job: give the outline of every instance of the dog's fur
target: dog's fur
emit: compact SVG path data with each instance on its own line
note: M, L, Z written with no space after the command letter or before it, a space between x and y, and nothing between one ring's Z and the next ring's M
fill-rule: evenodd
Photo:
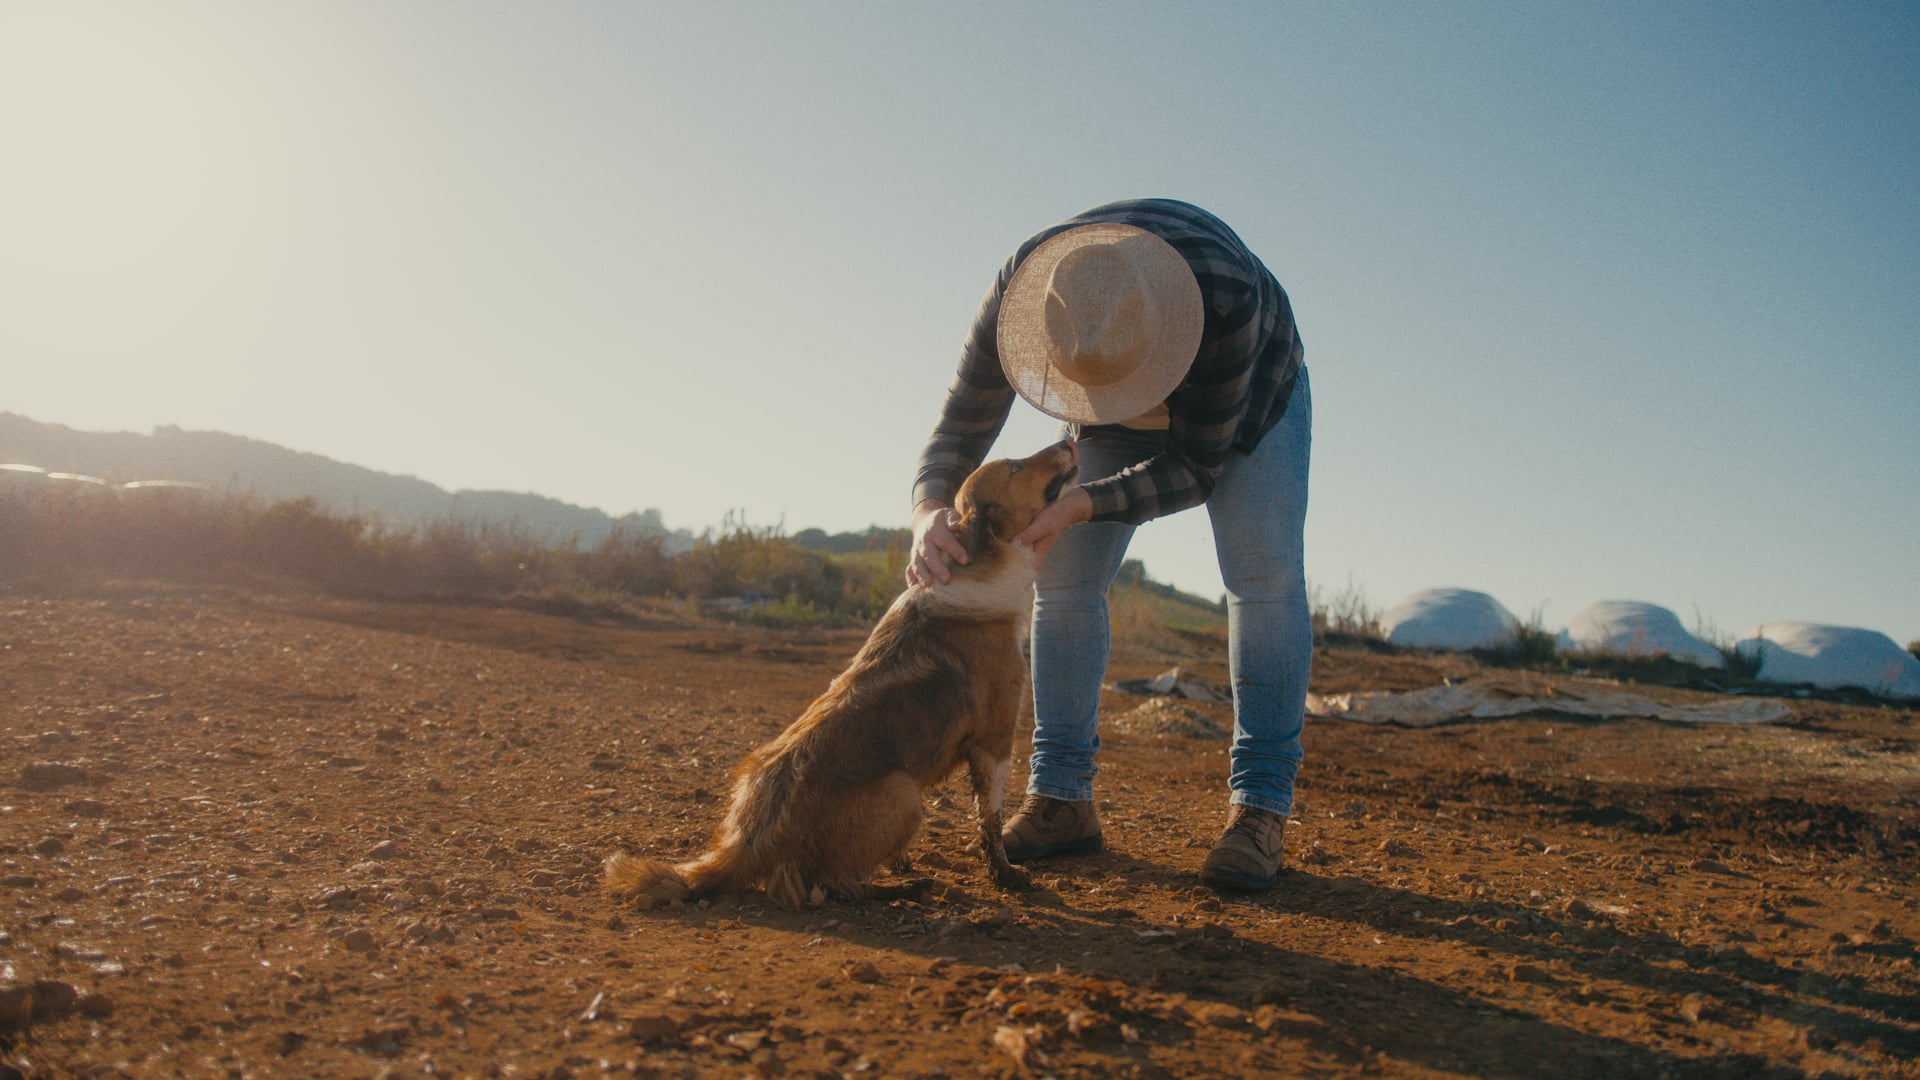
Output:
M883 862L900 865L923 820L922 793L965 763L969 770L985 857L993 880L1005 889L1027 888L1027 876L1009 863L1002 842L1001 821L1016 721L1026 702L1028 679L1022 650L1037 560L1031 550L1009 543L1077 477L1075 447L1063 442L1020 461L992 461L972 473L956 496L956 537L970 556L946 584L911 587L892 605L848 667L793 725L746 757L735 770L731 804L704 855L678 866L620 853L605 862L605 889L617 898L653 905L761 887L775 904L791 908L826 897L855 900L870 895L869 877Z

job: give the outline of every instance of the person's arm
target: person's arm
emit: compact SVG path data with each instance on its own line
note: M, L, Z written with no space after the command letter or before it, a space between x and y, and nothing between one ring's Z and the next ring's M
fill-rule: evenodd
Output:
M1247 406L1253 358L1203 346L1188 379L1167 399L1169 426L1164 450L1110 477L1095 479L1082 485L1090 503L1090 520L1136 524L1198 505L1210 495L1224 465Z
M997 349L997 324L1000 301L1014 264L1010 261L981 305L962 349L959 365L942 406L940 416L919 460L913 489L912 544L905 578L913 585L950 581L949 562L966 563L967 557L951 531L955 519L950 506L965 478L983 461L1009 415L1015 394L1001 367Z

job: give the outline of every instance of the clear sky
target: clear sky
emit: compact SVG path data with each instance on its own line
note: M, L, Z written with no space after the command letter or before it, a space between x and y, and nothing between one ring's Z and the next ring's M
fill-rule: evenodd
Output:
M1307 571L1327 591L1358 585L1380 608L1421 587L1471 586L1554 628L1595 599L1651 600L1731 637L1771 619L1834 622L1920 639L1920 5L1909 3L480 3L0 3L0 409L82 429L148 431L159 424L233 432L456 488L524 489L617 513L657 506L671 526L702 530L736 509L754 523L839 531L905 523L910 478L975 307L1000 263L1027 234L1094 204L1141 194L1185 198L1222 215L1268 263L1292 295L1313 376L1316 422ZM1133 549L1155 575L1209 596L1220 591L1203 511L1147 526ZM1019 405L1000 448L1021 455L1051 440L1051 423Z

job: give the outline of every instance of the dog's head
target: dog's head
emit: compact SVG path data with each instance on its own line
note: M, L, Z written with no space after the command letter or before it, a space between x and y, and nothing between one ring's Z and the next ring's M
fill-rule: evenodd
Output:
M953 505L961 520L955 535L970 556L976 558L995 545L1004 545L1025 530L1042 510L1059 498L1078 477L1078 450L1071 441L1063 441L1026 458L993 460L976 469L961 486Z

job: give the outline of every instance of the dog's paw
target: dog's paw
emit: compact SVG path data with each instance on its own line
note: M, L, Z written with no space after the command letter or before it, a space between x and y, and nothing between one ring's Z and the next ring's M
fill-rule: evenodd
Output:
M995 868L993 872L994 881L1002 888L1011 891L1028 891L1034 886L1031 877L1027 871L1011 865Z

